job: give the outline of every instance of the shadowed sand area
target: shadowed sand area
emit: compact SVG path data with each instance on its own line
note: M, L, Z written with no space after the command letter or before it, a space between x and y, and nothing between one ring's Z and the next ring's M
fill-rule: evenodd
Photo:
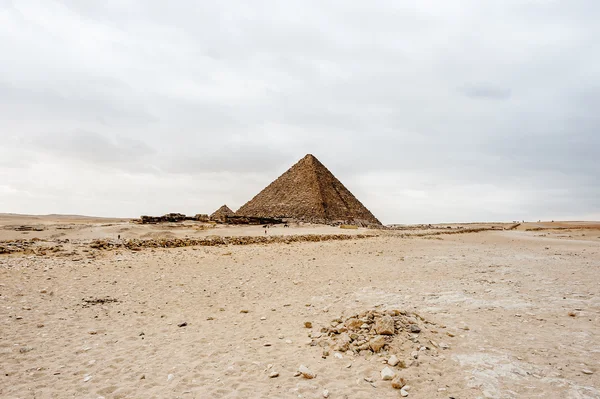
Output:
M314 225L270 228L267 235L298 234L365 234L377 237L339 241L189 247L95 250L88 246L94 239L154 239L162 237L247 236L265 235L262 227L202 227L198 224L141 226L122 220L1 215L0 241L39 237L45 245L63 245L62 250L41 255L19 252L0 256L0 396L4 398L130 398L255 398L259 397L322 398L325 388L330 398L398 398L401 393L379 375L393 353L407 366L387 366L406 380L409 398L600 398L600 276L600 230L592 223L524 224L513 230L482 231L477 233L431 235L446 229L350 230ZM403 345L376 353L357 354L320 346L330 338L319 331L353 315L370 310L382 311L394 309L418 313L422 332L399 331L395 339ZM302 364L316 374L314 379L293 376ZM37 225L41 230L19 228Z

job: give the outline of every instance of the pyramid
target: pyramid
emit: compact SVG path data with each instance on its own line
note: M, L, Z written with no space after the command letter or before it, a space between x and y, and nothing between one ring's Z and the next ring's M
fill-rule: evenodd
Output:
M217 210L212 214L210 216L210 220L214 221L225 222L227 217L234 216L235 214L227 205L223 205Z
M235 215L242 216L285 218L314 223L331 224L354 224L363 226L372 225L382 225L379 221L317 158L312 155L308 154L238 210Z

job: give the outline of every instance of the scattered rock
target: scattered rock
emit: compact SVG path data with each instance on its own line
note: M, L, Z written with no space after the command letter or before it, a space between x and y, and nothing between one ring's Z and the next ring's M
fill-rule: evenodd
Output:
M582 372L583 373L587 375L589 375L593 374L593 371L588 369L583 369Z
M316 374L312 372L309 368L303 365L301 365L298 370L304 378L308 379L312 379L316 377Z
M187 322L183 322L177 325L179 327L183 327L187 326Z
M415 324L411 324L410 328L410 332L413 333L420 333L421 331L420 327L419 326Z
M329 391L326 389L324 389L322 393L323 398L328 398L329 396Z
M369 341L369 346L373 352L377 353L378 352L385 346L386 342L384 337L380 335L378 335Z
M307 328L312 328L312 323L313 322L307 321L305 322L304 323L304 327Z
M392 355L387 361L388 364L393 367L397 365L400 361L395 355Z
M400 395L403 397L407 397L409 394L403 387L400 391Z
M169 382L173 380L174 379L174 375L173 374L169 374L167 378L167 382Z
M392 379L391 384L394 389L402 389L406 384L406 383L405 379L399 376L396 376Z
M249 311L245 309L243 309L239 311L241 312L239 313L248 313Z
M269 378L275 378L279 376L279 373L277 372L272 372L269 374Z
M92 378L92 376L90 375L86 375L83 380L85 382L87 382L91 380Z
M394 371L388 367L385 367L381 372L381 376L382 380L386 381L388 380L392 380L396 375Z
M395 333L394 320L391 316L385 314L384 316L377 318L375 322L375 329L378 334L383 335L392 335Z

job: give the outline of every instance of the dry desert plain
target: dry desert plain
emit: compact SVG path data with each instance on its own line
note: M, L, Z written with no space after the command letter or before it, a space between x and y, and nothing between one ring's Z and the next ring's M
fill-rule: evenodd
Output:
M0 268L0 398L324 398L480 398L600 398L600 225L591 223L525 223L510 231L508 224L460 225L404 228L400 230L349 230L325 226L272 227L266 232L259 226L230 227L195 224L137 225L125 220L75 217L0 215ZM393 335L379 333L378 321L392 318ZM197 245L165 248L166 243L188 243L195 239ZM394 387L380 372L395 374ZM344 241L337 235L351 235ZM386 346L374 347L375 340Z

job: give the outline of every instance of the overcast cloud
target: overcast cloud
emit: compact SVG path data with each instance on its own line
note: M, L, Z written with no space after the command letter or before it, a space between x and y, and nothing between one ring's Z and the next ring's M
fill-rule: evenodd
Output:
M0 212L31 213L60 213L130 217L171 212L210 213L224 203L235 210L307 153L314 153L383 223L559 219L600 219L600 3L596 0L553 0L273 1L111 0L92 2L76 0L0 0Z

